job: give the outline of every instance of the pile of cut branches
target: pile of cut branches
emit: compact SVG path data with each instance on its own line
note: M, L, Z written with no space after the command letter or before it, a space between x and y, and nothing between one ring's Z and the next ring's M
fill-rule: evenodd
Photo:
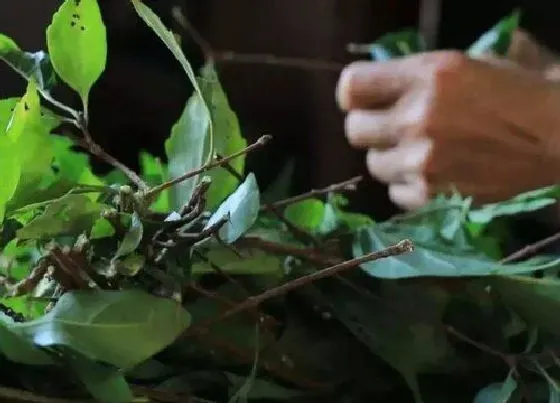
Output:
M107 50L105 29L96 0L64 0L46 31L48 52L25 52L10 38L0 35L0 57L29 82L24 96L0 100L0 399L7 401L42 402L90 401L117 402L146 401L175 402L319 401L350 402L392 399L421 402L516 402L531 395L533 401L557 401L560 282L557 278L560 259L537 254L540 244L504 258L504 233L510 217L554 205L560 195L559 187L539 189L496 204L474 208L470 199L457 194L437 197L425 208L381 222L347 210L344 193L356 188L359 178L269 203L289 174L281 174L276 185L261 193L255 175L244 171L245 155L267 145L268 135L248 146L211 62L196 75L173 35L141 0L130 0L137 14L171 50L195 89L165 144L166 162L142 152L140 172L134 172L101 148L88 128L88 94L105 69ZM419 38L396 35L366 48L376 59L408 53ZM513 24L510 17L481 38L473 52L503 47ZM55 100L51 91L60 81L78 94L83 104L78 109ZM90 165L90 155L115 167L107 176L96 175Z

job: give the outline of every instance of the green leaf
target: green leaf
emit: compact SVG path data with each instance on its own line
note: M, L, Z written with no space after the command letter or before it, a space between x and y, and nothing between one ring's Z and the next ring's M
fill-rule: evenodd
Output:
M206 149L210 150L213 145L215 154L224 157L239 152L247 147L247 141L243 138L237 116L230 106L226 95L221 85L217 74L212 64L208 64L202 70L201 79L204 84L200 87L209 110L214 130L214 135L212 139L208 138ZM210 176L212 183L207 195L207 208L213 211L238 185L238 179L224 167L217 167L210 170L205 174ZM241 176L244 172L245 162L245 155L241 155L228 163L231 168Z
M9 98L0 100L0 137L5 134L9 124L12 117L13 112L19 100L20 99L16 97Z
M118 248L112 260L115 261L121 257L125 256L135 251L139 245L142 239L144 231L142 222L139 217L137 213L133 213L131 223L129 228Z
M65 0L64 2L53 16L52 21L46 32L48 49L53 67L62 80L80 95L87 117L87 109L89 93L92 87L104 71L107 57L107 48L106 29L104 25L97 0Z
M501 264L497 261L472 248L459 248L436 239L423 239L414 235L417 234L422 235L420 229L413 226L390 226L376 225L357 232L353 245L353 253L356 258L371 252L381 250L395 244L404 239L414 239L415 250L410 253L369 262L361 265L362 269L371 276L390 279L428 276L451 277L474 276L484 276L502 274L526 273L558 266L560 263L560 259L535 259L513 264Z
M38 346L55 348L60 347L69 349L81 354L88 359L112 365L121 369L129 369L151 357L173 342L190 324L190 314L173 300L154 296L139 290L127 290L123 291L76 291L64 293L51 311L42 317L33 321L12 324L13 330Z
M54 364L53 358L29 341L12 331L13 320L2 313L0 313L0 354L4 355L6 358L14 362L30 365L50 365Z
M377 61L384 61L425 51L427 50L426 46L422 37L415 31L409 30L405 30L400 32L391 33L384 35L372 44L363 46L364 50L366 50L372 60Z
M468 48L467 52L469 56L476 57L489 53L501 56L505 55L509 49L514 32L519 26L521 14L519 10L515 10L511 15L503 19L499 22L487 32L482 35L479 39Z
M229 243L235 242L239 238L254 224L259 214L260 206L260 198L259 189L254 174L250 173L245 180L218 208L208 221L206 228L208 228L215 224L225 217L229 217L228 221L219 229L218 235L224 242Z
M491 282L492 288L500 297L505 304L512 309L524 320L530 325L538 326L556 335L560 335L560 319L557 314L560 307L560 281L552 278L535 278L518 276L504 277L493 278Z
M475 397L473 403L508 403L517 388L517 383L514 378L513 371L510 371L507 377L503 383L493 383L480 390Z
M199 102L206 107L206 118L209 122L208 129L209 137L212 143L214 135L213 124L211 118L211 113L209 107L204 103L206 102L196 78L196 76L190 64L187 60L177 40L171 31L166 27L158 16L147 6L141 0L131 0L134 8L136 12L140 17L153 31L162 41L178 61L188 77L194 89L196 95L200 98ZM209 146L209 159L213 154L213 146Z
M207 261L194 262L192 266L192 273L195 275L201 275L215 272L211 265L212 264L219 267L223 271L231 275L283 275L283 270L282 259L278 256L267 253L258 249L243 249L243 258L229 248L222 246L213 246L206 254Z
M167 180L167 167L163 165L160 159L146 152L140 152L140 165L142 178L151 186L159 185ZM152 211L157 212L165 213L171 210L169 198L169 190L165 190L159 194L155 202L150 207Z
M0 136L0 170L2 177L2 182L0 186L0 224L3 222L6 209L6 205L12 198L17 188L20 179L21 171L20 163L17 157L17 154L13 153L14 143L11 139L6 136Z
M56 77L51 63L48 54L42 51L35 52L33 53L22 51L14 41L5 35L0 34L0 58L8 64L13 69L28 81L32 80L36 82L39 89L43 91L47 91L53 87L56 82Z
M17 237L21 239L49 239L63 235L78 235L84 232L89 233L91 229L104 210L110 208L106 205L94 202L85 195L81 194L67 194L48 205L44 212L22 228L17 231Z
M131 402L134 400L134 396L124 376L123 372L116 368L107 365L94 362L83 357L77 354L73 354L69 361L70 366L74 370L89 392L97 401L107 403L120 403Z
M321 201L317 199L307 199L300 202L288 205L284 211L285 218L295 225L308 231L313 232L317 231L322 223L325 213L325 204Z
M560 186L551 186L527 192L518 195L506 201L484 205L480 208L470 211L468 215L469 221L477 224L486 225L498 217L509 216L536 211L556 203L560 197Z
M168 161L168 173L170 178L174 179L199 168L204 164L204 146L210 124L210 121L206 112L207 108L203 100L197 94L193 94L189 99L179 119L174 125L171 132L171 136L165 141L165 149ZM171 210L178 210L189 201L198 180L198 175L182 182L174 186L171 190Z
M35 81L29 81L25 95L16 104L5 134L13 143L10 148L7 143L3 143L0 152L11 153L11 158L17 158L17 163L20 167L20 177L10 208L16 208L20 206L18 199L24 199L31 194L35 193L47 174L51 172L51 162L53 157L52 142L50 134L50 127L46 125L42 117L42 111Z

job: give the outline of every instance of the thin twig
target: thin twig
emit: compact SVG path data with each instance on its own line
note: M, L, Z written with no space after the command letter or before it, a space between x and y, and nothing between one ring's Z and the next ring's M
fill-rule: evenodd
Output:
M186 173L174 179L149 189L146 193L145 197L151 197L173 186L216 167L221 166L238 157L251 152L267 144L271 140L272 136L268 135L265 135L260 137L257 141L244 149L226 157L219 159L214 159L200 168Z
M560 231L553 235L541 240L534 243L530 244L511 254L499 262L503 264L506 263L510 263L521 259L533 254L546 247L556 242L560 241Z
M305 193L298 195L266 205L261 206L261 211L271 210L269 209L284 207L288 205L292 204L311 198L334 192L347 191L352 191L356 190L356 185L364 178L361 176L357 176L350 179L346 180L342 182L333 184L321 189L314 189Z
M138 174L114 157L106 152L99 144L94 141L88 129L86 121L83 118L72 122L79 128L84 137L77 139L78 145L86 149L93 155L110 165L122 171L132 183L134 183L139 189L144 191L150 188L149 187L144 180L142 180Z
M360 257L345 261L341 263L307 275L300 277L252 297L250 297L240 304L224 312L216 318L198 325L190 328L192 330L197 330L201 327L207 328L212 323L218 322L243 311L257 306L269 299L277 297L321 279L328 278L358 266L364 263L402 254L412 252L414 249L413 243L409 240L403 240L396 244L388 247L379 251L375 251Z
M344 63L315 59L288 57L281 57L271 54L244 54L231 51L214 51L212 55L216 65L221 64L243 64L266 65L293 68L310 71L326 71L338 73L344 68Z

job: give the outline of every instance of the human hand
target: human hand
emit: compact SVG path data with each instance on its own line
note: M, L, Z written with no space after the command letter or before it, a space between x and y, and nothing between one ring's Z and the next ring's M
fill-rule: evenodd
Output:
M408 209L421 207L436 193L450 191L453 187L463 194L473 196L475 202L492 202L502 200L522 192L557 182L560 178L560 88L537 73L514 67L513 63L473 60L458 52L445 51L419 54L402 59L379 62L355 62L342 71L337 88L337 99L341 108L348 112L345 127L347 138L352 146L367 149L367 166L372 176L389 185L390 198L399 206Z

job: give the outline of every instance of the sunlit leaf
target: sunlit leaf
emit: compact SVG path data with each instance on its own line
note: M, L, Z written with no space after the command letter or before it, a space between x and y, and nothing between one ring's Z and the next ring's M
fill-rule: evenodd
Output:
M45 352L33 345L33 343L11 330L11 327L14 322L4 314L0 312L0 353L10 360L19 363L31 365L51 365L56 362Z
M314 232L314 231L318 230L323 220L325 213L325 205L322 201L315 199L307 199L300 202L288 205L284 211L284 216L293 224L306 230Z
M107 50L106 29L104 25L97 0L65 0L54 15L51 23L46 30L48 50L53 67L62 80L80 95L85 109L87 108L89 93L92 87L104 71L107 57Z

